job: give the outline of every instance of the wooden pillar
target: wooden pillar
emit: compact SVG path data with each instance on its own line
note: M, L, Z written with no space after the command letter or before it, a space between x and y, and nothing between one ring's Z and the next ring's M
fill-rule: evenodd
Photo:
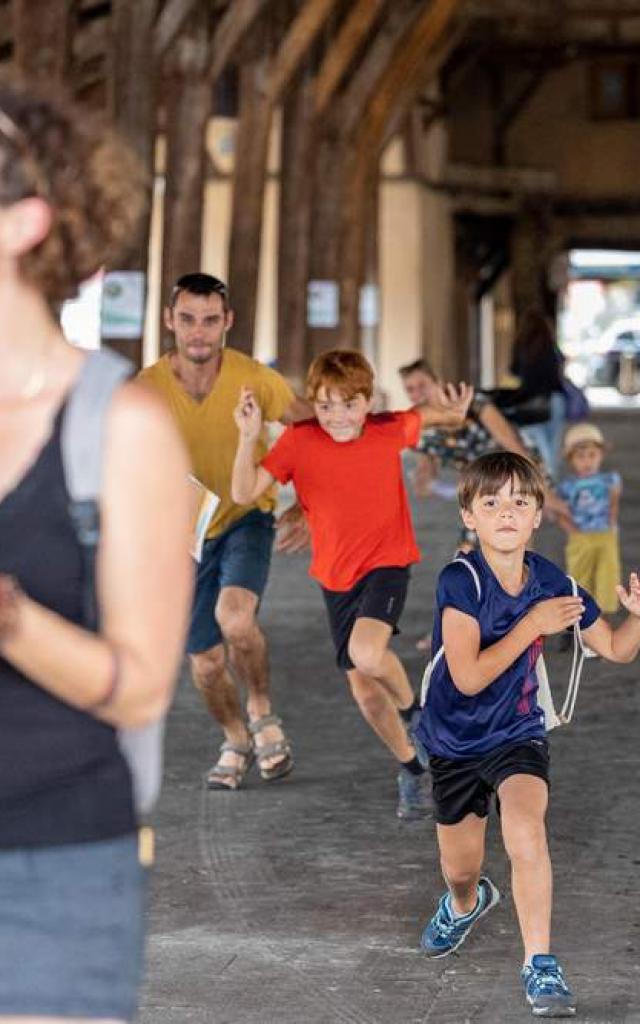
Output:
M262 53L240 67L240 98L236 137L233 182L233 202L229 254L229 285L231 300L235 313L233 333L233 347L252 355L254 336L266 168L271 120L271 106L263 88L269 65L269 55Z
M399 45L395 47L367 103L364 115L358 124L346 169L344 201L341 205L340 253L341 257L340 276L342 336L347 344L354 345L358 339L358 308L360 288L364 280L367 197L377 178L380 154L390 124L400 124L418 92L441 66L460 34L454 20L461 0L432 0L431 4L409 15L407 27Z
M130 256L116 269L147 274L150 224L151 183L153 179L156 130L156 63L154 57L153 34L157 0L138 0L133 4L126 0L113 0L110 81L110 107L116 126L132 148L137 153L149 176L149 201L147 213L141 220L136 237L131 239ZM113 340L104 337L105 344L122 352L139 367L142 361L142 336L137 338Z
M311 236L310 230L313 186L314 126L312 117L313 103L313 83L309 72L306 68L297 78L289 92L283 106L280 188L278 257L278 367L299 389L304 379L309 359L306 334L306 293L310 262Z
M233 336L233 344L247 352L252 352L256 309L264 191L269 138L273 111L281 100L302 64L308 51L335 7L338 0L299 0L299 9L286 30L274 55L270 57L266 28L277 37L281 27L274 18L264 26L264 37L255 33L252 41L253 55L241 64L240 81L240 100L233 184L233 204L229 253L229 280L231 299L236 315ZM275 13L282 15L284 8L277 8Z
M209 41L206 11L202 8L177 41L174 52L168 64L166 80L166 159L161 304L165 303L173 283L180 275L200 269L201 262L206 130L211 110L211 87L209 77Z
M550 257L549 242L551 235L548 212L544 203L529 201L522 208L515 222L511 244L511 260L512 282L515 315L517 322L526 309L532 306L542 310L547 307L548 291L547 284L548 262Z
M308 325L307 332L309 353L311 357L328 348L339 347L348 347L348 343L343 337L340 324L340 306L341 298L339 293L340 251L339 227L340 223L340 208L344 198L344 174L347 150L341 138L333 133L322 136L317 149L313 185L314 192L311 226L311 245L309 269L309 280L312 287L318 282L324 282L318 287L338 289L337 320L332 325L328 320L325 326Z

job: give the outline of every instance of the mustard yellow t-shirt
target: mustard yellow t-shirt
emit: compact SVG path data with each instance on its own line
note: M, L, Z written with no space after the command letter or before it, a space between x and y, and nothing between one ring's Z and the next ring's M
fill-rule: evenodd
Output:
M207 538L217 536L248 511L249 507L236 505L231 498L231 476L239 435L232 415L243 385L252 389L266 422L279 421L294 399L294 393L285 380L275 371L232 349L224 348L222 354L220 370L210 393L202 402L195 401L184 389L173 373L168 354L140 373L140 378L158 390L166 400L187 446L191 458L193 474L221 500L207 532ZM272 512L275 505L275 489L270 489L261 496L253 507ZM264 435L256 448L256 462L260 461L267 449L266 439Z

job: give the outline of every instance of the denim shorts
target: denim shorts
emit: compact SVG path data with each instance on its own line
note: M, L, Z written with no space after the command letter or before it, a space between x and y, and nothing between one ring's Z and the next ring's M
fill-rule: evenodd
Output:
M137 996L143 968L144 921L147 871L139 865L137 834L109 840L56 847L0 850L0 1016L21 1016L132 1020L137 1008Z
M221 643L223 638L220 628L215 618L215 609L221 589L225 587L239 587L250 591L260 599L264 591L268 579L274 535L274 519L272 515L255 508L230 526L224 533L205 542L200 563L197 568L195 592L190 629L187 644L188 653L195 654L209 649Z

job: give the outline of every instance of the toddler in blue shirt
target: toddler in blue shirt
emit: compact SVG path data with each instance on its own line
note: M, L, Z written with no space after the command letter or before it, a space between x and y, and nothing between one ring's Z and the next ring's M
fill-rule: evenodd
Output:
M568 536L565 553L567 572L592 593L604 613L613 613L619 608L616 587L621 578L621 571L617 523L619 500L622 487L621 476L616 472L605 472L601 469L605 446L602 433L596 425L589 423L579 423L569 429L565 435L563 453L574 474L560 481L557 488L558 493L568 504L571 517L560 517L560 521Z

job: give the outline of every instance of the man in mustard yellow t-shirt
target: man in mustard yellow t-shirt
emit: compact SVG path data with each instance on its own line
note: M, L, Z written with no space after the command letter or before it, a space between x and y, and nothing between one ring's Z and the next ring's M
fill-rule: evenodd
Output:
M220 499L206 536L197 574L191 626L187 645L194 681L225 735L218 760L206 777L211 789L236 790L242 782L255 753L263 779L276 779L288 773L293 765L291 750L279 718L272 714L265 640L255 617L267 580L274 534L275 492L267 492L252 507L236 506L231 497L231 477L238 437L233 412L242 386L249 387L257 397L265 421L283 421L312 415L279 374L238 351L224 347L225 336L234 321L226 287L218 278L194 272L178 279L165 312L165 327L174 334L175 349L141 372L141 377L161 393L167 401L188 448L194 476ZM247 724L242 713L237 690L227 665L227 654L232 671L247 688ZM266 441L258 455L266 453Z

